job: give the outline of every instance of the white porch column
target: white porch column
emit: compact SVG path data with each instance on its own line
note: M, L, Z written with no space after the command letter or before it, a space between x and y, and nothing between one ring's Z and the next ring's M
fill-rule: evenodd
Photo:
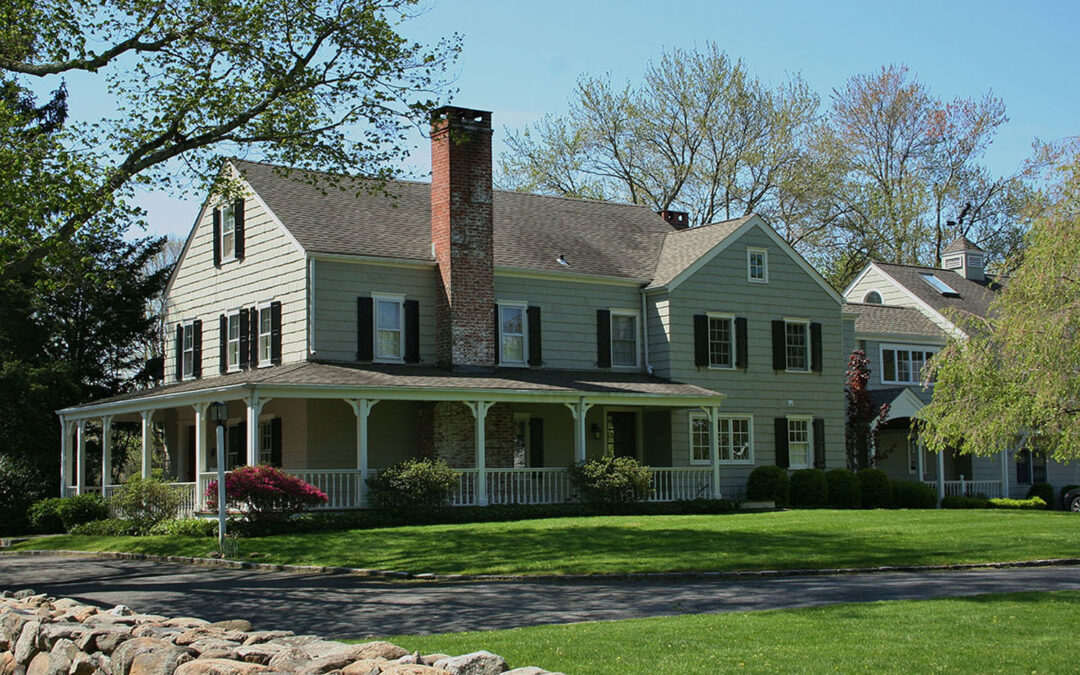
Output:
M486 433L485 424L487 412L494 403L487 401L470 401L465 403L473 414L475 426L475 445L477 476L477 505L482 506L488 505L488 492L486 466Z
M194 414L195 445L194 474L197 508L201 511L205 506L206 497L201 487L200 474L206 471L206 414L209 403L204 402L193 404Z
M61 477L60 496L65 498L67 488L70 484L71 471L70 460L69 446L72 424L60 416L61 432L61 464L60 471Z
M264 405L273 399L267 398L260 399L257 394L253 393L247 401L247 464L253 466L259 464L259 428L258 419Z
M575 430L574 459L575 463L585 461L586 437L586 420L587 412L594 405L588 402L583 398L578 401L573 403L563 403L570 411L572 416L575 421Z
M76 425L76 494L80 495L85 492L86 482L86 467L85 434L86 420L77 420Z
M714 499L719 499L721 495L720 482L719 441L719 412L717 407L713 406L705 409L709 422L709 431L710 459L713 493Z
M1009 498L1009 481L1008 458L1008 445L1000 452L1000 463L1001 497L1005 498Z
M145 479L150 477L152 465L152 458L151 454L152 442L151 436L152 432L152 423L154 412L153 410L144 410L140 412L142 421L141 430L141 476Z
M356 497L356 506L361 507L366 504L366 481L369 469L368 462L369 449L368 426L368 419L371 409L380 401L369 399L344 399L352 408L356 417L356 467L360 475Z
M106 490L110 483L111 471L112 420L113 416L108 415L101 417L102 431L102 448L101 483L101 493L103 497L107 496Z
M940 508L940 500L944 499L945 495L944 462L944 452L938 452L936 460L937 476L937 487L939 503Z

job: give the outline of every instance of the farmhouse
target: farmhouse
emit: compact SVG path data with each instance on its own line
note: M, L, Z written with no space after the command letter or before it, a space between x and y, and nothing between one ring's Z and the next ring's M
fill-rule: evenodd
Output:
M207 406L218 399L228 404L227 465L264 462L280 466L328 492L331 509L363 506L365 476L410 457L441 457L461 473L454 504L556 503L569 499L568 465L604 453L635 457L652 468L656 500L741 495L748 474L756 465L835 468L845 466L843 370L853 322L844 334L843 299L763 220L755 215L690 229L686 213L655 213L643 207L492 190L491 113L446 106L432 115L432 183L390 181L382 190L367 183L232 159L223 167L242 181L243 196L235 200L208 195L167 289L165 382L152 389L61 410L64 492L109 491L110 432L116 421L142 422L142 474L159 467L189 490L195 508L216 466ZM102 475L87 476L87 426L102 428Z

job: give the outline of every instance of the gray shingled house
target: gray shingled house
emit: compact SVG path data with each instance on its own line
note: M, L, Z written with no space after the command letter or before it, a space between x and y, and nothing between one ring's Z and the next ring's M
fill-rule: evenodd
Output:
M199 502L216 460L206 406L217 399L228 402L227 465L264 462L280 466L327 491L332 509L363 506L365 476L409 457L441 456L462 475L454 504L562 502L570 498L566 469L571 463L606 453L635 457L652 467L656 500L741 495L749 472L757 465L843 467L843 299L761 218L754 216L689 229L686 213L654 213L644 207L492 190L491 113L447 107L432 118L432 183L391 181L383 192L347 177L340 188L311 184L313 176L235 159L224 166L244 182L243 199L206 198L167 289L167 322L173 337L166 346L165 382L153 389L61 410L64 492L112 491L107 479L86 474L87 426L102 430L104 477L109 475L110 430L117 421L141 421L143 430L142 472L148 475L156 463Z

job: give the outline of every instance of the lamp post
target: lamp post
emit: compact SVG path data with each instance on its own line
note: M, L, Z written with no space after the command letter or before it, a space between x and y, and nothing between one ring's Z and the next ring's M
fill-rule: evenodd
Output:
M226 403L219 401L212 403L209 407L209 418L216 426L217 491L218 529L218 536L219 550L224 552L226 530L225 449L225 441L224 430L228 415Z

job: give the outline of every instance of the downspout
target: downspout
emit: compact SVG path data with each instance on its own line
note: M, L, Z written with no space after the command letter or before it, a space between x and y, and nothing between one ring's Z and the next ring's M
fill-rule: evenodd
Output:
M651 376L653 372L653 368L649 360L649 335L647 326L648 324L646 311L647 307L646 298L646 291L644 287L640 290L641 302L642 332L643 340L643 364L644 372Z
M307 316L307 329L306 333L307 345L307 352L309 357L314 355L314 331L315 309L315 260L309 253L308 258L308 281L307 285L308 301L306 310Z

